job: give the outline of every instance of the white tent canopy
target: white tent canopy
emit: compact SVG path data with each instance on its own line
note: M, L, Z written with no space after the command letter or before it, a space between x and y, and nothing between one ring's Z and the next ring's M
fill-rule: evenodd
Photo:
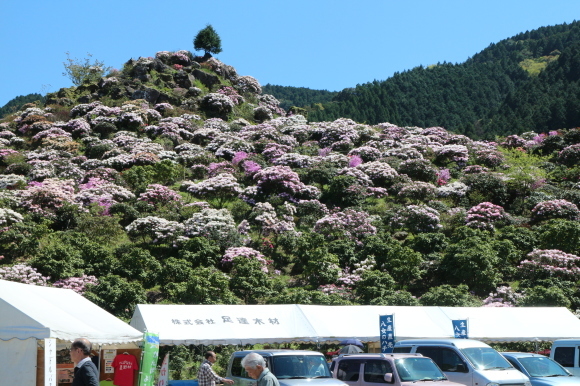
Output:
M33 338L37 339L54 338L71 342L75 339L81 337L87 338L94 344L116 344L142 341L143 334L139 331L127 324L70 289L63 289L38 286L0 280L0 342L16 338L22 340Z
M35 386L38 348L38 341L49 338L72 342L76 338L85 337L94 344L105 345L133 344L142 340L144 334L127 324L70 289L64 289L45 287L0 280L0 364L0 383L28 386Z
M564 307L517 307L513 308L451 307L359 306L275 305L138 305L130 324L139 330L160 333L160 344L235 344L239 345L261 343L305 342L335 343L350 338L357 338L365 342L379 342L379 316L393 314L396 340L416 338L454 338L452 320L467 319L469 338L491 342L548 341L565 338L580 338L580 320Z
M277 343L301 341L312 341L316 339L316 333L298 306L293 305L138 305L130 323L134 327L142 331L160 333L160 344L216 344L235 344L240 345L262 343Z

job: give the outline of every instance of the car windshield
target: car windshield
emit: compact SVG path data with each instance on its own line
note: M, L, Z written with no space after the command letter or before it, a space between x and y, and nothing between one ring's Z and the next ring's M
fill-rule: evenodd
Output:
M327 363L323 355L289 355L287 356L274 356L272 359L272 371L278 379L294 379L317 378L330 378L331 376Z
M415 358L403 358L395 360L395 366L402 382L411 382L424 380L429 381L442 380L447 378L430 358L422 357Z
M482 370L495 370L513 368L509 362L495 350L489 347L474 347L470 348L460 349L473 365L475 369Z
M532 377L546 377L569 376L570 374L563 368L557 363L549 358L545 357L521 357L523 358L516 358Z

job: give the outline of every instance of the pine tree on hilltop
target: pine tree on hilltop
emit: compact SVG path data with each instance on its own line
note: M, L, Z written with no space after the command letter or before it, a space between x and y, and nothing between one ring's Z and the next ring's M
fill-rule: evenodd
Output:
M207 56L211 54L217 54L222 51L221 44L221 39L212 26L209 23L205 28L199 31L194 40L194 48L196 51L201 50L205 51L205 55Z

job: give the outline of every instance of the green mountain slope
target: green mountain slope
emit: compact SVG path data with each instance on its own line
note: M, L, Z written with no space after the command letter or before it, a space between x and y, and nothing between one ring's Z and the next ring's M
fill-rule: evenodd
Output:
M13 113L21 109L24 104L28 103L32 103L37 101L42 103L44 102L44 98L41 94L33 93L23 96L18 96L14 98L7 103L2 107L0 109L0 118L2 118L9 114Z
M293 87L267 84L262 87L263 92L267 94L276 95L276 97L280 102L280 106L286 110L288 110L294 106L306 106L317 103L330 102L338 93L325 90L315 90L303 87Z
M427 67L420 66L395 75L384 81L375 81L342 90L330 102L306 105L295 104L307 108L309 122L326 121L344 117L370 124L388 122L402 126L442 126L448 130L475 138L485 138L534 130L541 131L580 126L580 121L576 118L575 88L558 74L573 72L577 65L576 45L580 40L580 23L574 22L525 32L490 46L461 64L440 63ZM532 98L522 97L531 90L538 97ZM283 91L279 88L270 91L275 97ZM562 54L567 60L558 60ZM538 96L549 91L547 95Z

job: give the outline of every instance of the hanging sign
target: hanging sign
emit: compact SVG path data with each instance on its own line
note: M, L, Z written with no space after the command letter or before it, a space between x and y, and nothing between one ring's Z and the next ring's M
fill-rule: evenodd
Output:
M44 380L44 386L57 386L57 376L56 353L56 338L46 338L44 341Z
M468 328L467 321L466 319L464 320L452 320L453 329L454 333L454 337L457 338L468 339Z
M159 378L156 386L168 386L169 384L169 353L167 353L164 358L160 371L159 376Z
M380 315L380 335L381 353L392 353L395 342L394 319L394 314L389 315Z

